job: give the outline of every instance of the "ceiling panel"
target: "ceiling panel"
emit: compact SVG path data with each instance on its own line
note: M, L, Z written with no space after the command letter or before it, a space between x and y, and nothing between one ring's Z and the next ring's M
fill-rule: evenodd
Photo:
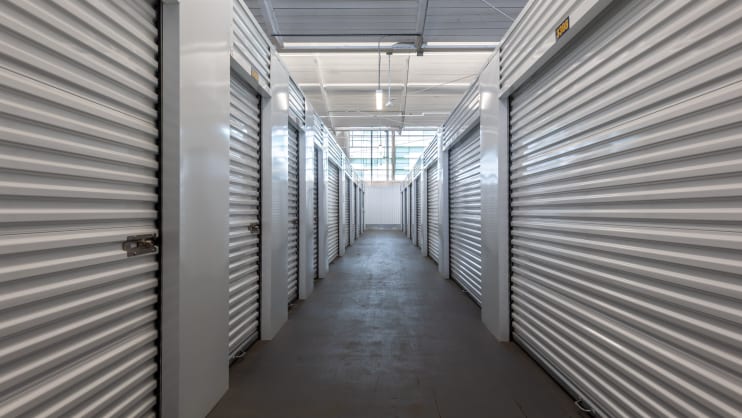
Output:
M253 13L277 46L293 78L304 91L315 110L331 128L364 127L439 127L488 60L494 43L502 37L528 0L387 0L245 0ZM374 95L379 76L376 42L383 42L383 48L394 48L391 63L392 106L376 112ZM386 103L388 76L386 54L382 54L381 83ZM426 51L422 57L415 54L415 41ZM432 52L443 45L450 52ZM436 41L439 45L427 45Z

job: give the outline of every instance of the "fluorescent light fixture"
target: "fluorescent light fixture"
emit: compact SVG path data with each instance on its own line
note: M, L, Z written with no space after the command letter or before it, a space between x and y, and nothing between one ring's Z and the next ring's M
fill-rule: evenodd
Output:
M376 100L376 110L380 111L383 110L383 90L381 89L377 89L375 94Z
M440 42L442 41L437 42L433 41L434 42L426 42L426 46L439 47L444 47L448 46L457 47L457 46L462 47L472 46L483 47L497 47L499 44L499 42Z

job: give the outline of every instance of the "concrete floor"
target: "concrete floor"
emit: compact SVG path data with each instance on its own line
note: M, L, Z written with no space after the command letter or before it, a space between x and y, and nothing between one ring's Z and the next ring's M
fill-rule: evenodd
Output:
M439 277L435 263L425 257L399 231L367 231L344 256L331 265L329 277L316 282L314 295L291 311L288 322L273 341L256 343L231 369L230 389L209 416L214 417L348 418L425 417L463 418L493 417L579 417L570 397L515 344L497 343L480 321L480 309L452 282Z

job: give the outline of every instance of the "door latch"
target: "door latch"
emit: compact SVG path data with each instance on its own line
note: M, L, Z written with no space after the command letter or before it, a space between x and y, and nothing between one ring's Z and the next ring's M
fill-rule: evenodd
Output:
M145 254L156 253L159 249L157 245L157 235L153 234L149 234L147 235L129 236L126 241L123 242L122 246L123 250L127 252L127 257L130 257Z
M259 233L260 231L260 224L258 223L252 223L247 226L247 227L250 232L255 233Z

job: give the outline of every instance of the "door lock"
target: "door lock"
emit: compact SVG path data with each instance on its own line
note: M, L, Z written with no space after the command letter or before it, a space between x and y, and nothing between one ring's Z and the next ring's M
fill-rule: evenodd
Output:
M158 252L159 248L157 244L158 236L155 234L148 234L146 235L129 236L126 241L123 242L122 249L127 252L127 257L137 256L144 254L149 254Z
M252 223L247 226L247 227L250 232L255 233L259 233L260 231L260 224L258 223Z

